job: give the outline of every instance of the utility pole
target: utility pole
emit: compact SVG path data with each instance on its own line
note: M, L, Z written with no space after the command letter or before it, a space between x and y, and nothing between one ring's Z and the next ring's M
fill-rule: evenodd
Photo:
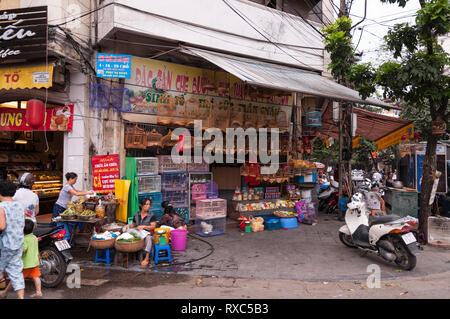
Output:
M338 17L347 16L348 16L347 8L346 4L346 0L340 0L340 11Z

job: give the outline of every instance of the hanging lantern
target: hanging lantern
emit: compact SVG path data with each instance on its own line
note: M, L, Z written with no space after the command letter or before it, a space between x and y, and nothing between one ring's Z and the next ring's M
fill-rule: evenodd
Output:
M29 126L33 128L33 129L37 129L44 125L45 117L45 104L41 101L36 99L32 99L27 102L26 115L26 120Z

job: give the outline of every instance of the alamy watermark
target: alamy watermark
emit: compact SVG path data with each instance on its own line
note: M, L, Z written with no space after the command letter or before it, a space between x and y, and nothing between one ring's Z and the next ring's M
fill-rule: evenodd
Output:
M257 130L254 128L227 128L225 135L221 129L217 128L208 128L202 133L202 120L194 120L194 161L191 161L191 151L183 152L183 155L178 154L183 150L192 148L191 142L192 138L191 133L187 128L177 128L172 133L172 140L178 139L182 136L182 142L177 143L172 149L171 156L174 163L201 163L204 161L209 164L214 163L221 163L234 164L235 160L234 153L237 153L237 163L245 163L246 149L246 136L248 139L248 147L249 163L260 163L266 165L261 167L261 174L276 174L279 168L279 157L280 153L279 140L280 132L278 128L270 128L270 146L269 143L269 132L267 128L261 128ZM202 146L204 141L211 141L203 148ZM225 157L224 154L224 140L226 142Z
M81 288L81 270L78 264L69 264L66 271L69 275L68 275L66 280L66 284L69 289L77 288Z
M368 277L366 281L366 284L368 288L381 288L381 270L379 265L375 264L371 264L367 266L366 272L371 273Z

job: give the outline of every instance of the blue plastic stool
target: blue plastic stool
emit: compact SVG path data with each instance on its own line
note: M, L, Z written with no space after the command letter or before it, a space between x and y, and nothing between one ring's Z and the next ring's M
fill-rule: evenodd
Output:
M111 254L111 249L96 249L95 258L95 264L97 264L99 262L104 262L109 265L111 265L111 259L112 261Z
M172 262L171 255L171 250L169 244L159 245L160 244L155 244L154 247L154 253L153 251L154 256L154 260L155 264L158 264L159 261L166 260L170 263ZM167 251L167 257L159 257L159 252L162 251Z

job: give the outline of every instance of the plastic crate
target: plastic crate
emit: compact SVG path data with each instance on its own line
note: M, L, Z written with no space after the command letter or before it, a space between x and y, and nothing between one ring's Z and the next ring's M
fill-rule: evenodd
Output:
M139 194L138 197L139 202L144 198L149 198L151 201L151 205L150 210L157 209L161 210L162 198L162 193L160 192L153 192L155 193L151 193Z
M213 182L207 182L209 183L205 183L206 187L206 196L208 199L217 198L218 198L218 187L217 183Z
M140 175L157 175L159 171L158 158L154 157L139 157L141 158L136 158L136 162L137 174Z
M183 218L186 223L189 223L190 216L190 212L189 207L175 207L176 212Z
M138 176L138 194L142 194L156 192L160 192L161 190L161 176L157 175L146 175L148 176L140 175L142 176Z
M151 209L150 211L154 214L155 218L159 221L162 217L164 213L162 209L154 209L156 210Z
M298 183L316 183L317 181L317 173L313 173L311 174L295 176L294 179L294 181Z
M188 189L188 175L185 173L180 173L176 172L170 173L171 172L166 172L161 175L161 188L164 190L171 190L175 189L180 190Z
M208 198L206 196L206 185L202 184L194 184L191 189L191 196L192 200L204 199Z
M264 220L264 230L276 230L281 229L281 218L272 214L273 215L257 215L253 217L262 217Z
M188 202L189 196L188 190L162 190L162 197L163 201L167 201L174 207L179 207L188 206Z
M206 199L196 200L196 218L206 219L210 218L225 217L227 213L227 202L223 199L218 198L214 199Z
M208 237L213 236L220 235L225 233L226 225L226 217L220 217L218 218L211 218L207 219L197 218L195 220L195 233L201 236Z
M158 156L157 156L159 164L158 163L159 169L159 173L168 172L182 171L186 171L186 163L184 162L178 163L178 164L173 162L171 155L160 155Z

